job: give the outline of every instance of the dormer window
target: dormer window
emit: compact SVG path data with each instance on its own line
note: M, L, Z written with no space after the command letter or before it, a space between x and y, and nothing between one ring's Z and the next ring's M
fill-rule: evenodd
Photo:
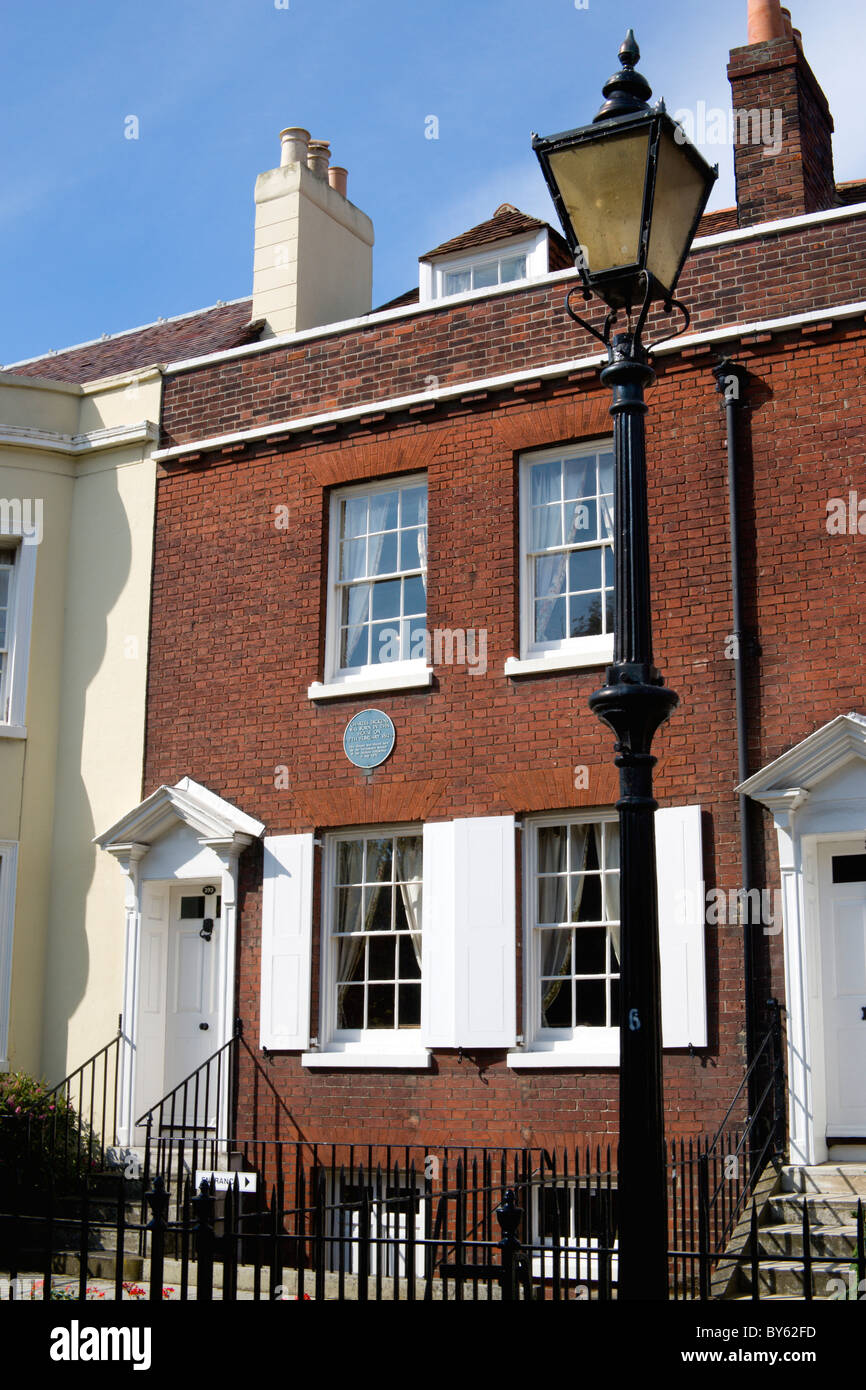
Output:
M564 243L555 231L546 224L521 212L508 204L502 204L491 219L434 248L420 259L419 299L422 304L476 292L491 291L544 276L552 270L566 268L572 264Z
M547 228L543 228L531 237L513 238L498 244L485 244L475 247L461 247L450 255L422 260L420 264L420 279L421 301L439 300L462 294L510 285L546 274L548 270Z
M527 253L507 253L474 261L464 265L441 270L441 293L442 297L512 282L527 278Z

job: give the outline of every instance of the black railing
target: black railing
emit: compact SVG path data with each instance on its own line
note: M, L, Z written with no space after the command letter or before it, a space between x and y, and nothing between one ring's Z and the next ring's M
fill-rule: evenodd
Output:
M30 1095L25 1114L4 1116L3 1154L5 1162L14 1166L31 1187L46 1190L50 1187L66 1190L74 1188L91 1173L105 1169L108 1150L118 1143L117 1127L121 1061L122 1022L119 1018L117 1035L55 1086L43 1089L39 1087Z
M117 1127L120 1072L120 1047L123 1039L122 1018L120 1014L116 1036L50 1091L50 1095L61 1099L63 1103L55 1112L59 1117L54 1126L55 1141L61 1136L67 1149L72 1145L70 1133L76 1115L79 1121L75 1138L78 1156L82 1154L82 1145L87 1145L90 1162L104 1167L106 1149L118 1145Z
M786 1150L785 1077L780 1004L775 1000L770 1000L771 1022L715 1136L698 1156L698 1195L699 1241L703 1256L701 1264L701 1297L709 1297L710 1280L718 1257L724 1254L738 1223L744 1219L759 1182L769 1164L784 1157ZM754 1095L754 1109L747 1115L741 1130L732 1134L725 1127L747 1095Z
M300 1167L291 1196L282 1184L243 1191L243 1174L237 1172L226 1190L214 1192L207 1182L197 1194L185 1178L174 1218L170 1194L158 1176L147 1194L147 1210L139 1220L120 1176L113 1191L95 1198L85 1189L78 1200L51 1198L48 1208L32 1217L24 1194L13 1184L0 1194L0 1297L235 1299L307 1299L342 1301L609 1301L618 1295L616 1173L605 1161L586 1170L574 1154L542 1167L536 1154L489 1152L450 1162L436 1177L410 1159L408 1166ZM803 1206L801 1251L794 1261L799 1285L793 1297L856 1298L866 1289L866 1223L861 1199L856 1206L855 1244L841 1277L838 1259L812 1238L808 1202ZM697 1271L708 1252L687 1222L680 1241L669 1248L672 1299L706 1298L700 1279L672 1277L677 1267ZM750 1297L757 1301L772 1291L774 1258L761 1252L756 1204L752 1205L752 1240L731 1257L751 1280ZM694 1190L699 1161L681 1156L677 1173L680 1190Z

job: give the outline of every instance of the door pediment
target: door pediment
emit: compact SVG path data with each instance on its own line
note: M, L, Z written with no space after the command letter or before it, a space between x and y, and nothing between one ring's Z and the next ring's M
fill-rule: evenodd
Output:
M866 764L866 716L853 712L838 716L740 784L736 790L773 809L797 810L808 798L827 800L847 793L833 788L833 781L847 769L847 789L855 785L851 777L852 765Z
M194 837L198 844L220 850L243 847L261 836L265 828L263 824L189 777L185 777L173 786L162 785L93 841L122 861L131 857L140 860L162 840L176 840L178 851Z

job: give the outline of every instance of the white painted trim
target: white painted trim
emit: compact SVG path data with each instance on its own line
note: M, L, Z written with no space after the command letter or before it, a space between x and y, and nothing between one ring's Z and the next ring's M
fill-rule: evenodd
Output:
M379 399L321 414L304 416L216 436L211 436L153 452L152 457L156 462L165 462L180 457L311 429L320 425L352 420L369 415L400 411L415 405L450 400L467 394L502 389L524 381L547 380L596 368L608 360L605 353L587 356L490 377L468 380L431 390L398 397ZM786 316L704 330L683 336L662 345L654 356L676 355L687 348L703 344L726 342L759 333L779 332L809 323L826 322L866 314L866 300ZM454 299L443 302L443 307L454 305ZM203 365L208 359L201 359L197 365Z
M549 655L523 659L512 657L507 658L504 664L503 671L507 677L517 678L556 673L561 671L576 670L612 663L614 639L613 634L609 634L592 646L587 645L585 650L553 651ZM588 643L594 643L596 639L579 639Z
M398 478L372 479L335 489L330 498L324 682L314 682L308 689L308 699L315 700L341 698L354 692L362 694L388 690L426 687L432 683L433 670L427 667L424 658L410 659L341 672L339 668L340 636L340 618L338 600L339 549L340 545L339 510L341 502L353 496L365 497L393 490L427 485L427 472L419 472Z
M424 689L432 685L434 672L432 667L427 667L422 658L419 662L391 663L395 669L383 669L381 674L324 683L315 682L308 687L307 696L312 701L319 701L351 698L361 695L390 692L400 690Z
M260 837L265 828L263 823L244 813L227 801L189 777L184 777L171 787L163 785L103 833L94 837L93 842L117 856L126 852L131 842L151 844L176 822L182 821L203 838L202 843L225 843L238 833L251 839Z
M617 1038L617 1052L605 1050L596 1053L577 1050L567 1052L553 1050L533 1049L522 1052L507 1052L505 1061L508 1067L518 1070L532 1070L545 1068L580 1069L603 1068L619 1069L619 1051Z
M17 870L18 842L0 840L0 1058L8 1059L9 1030L11 1014L11 987ZM4 1064L0 1061L0 1071L4 1070Z
M544 826L564 824L618 824L618 813L612 808L589 808L525 816L523 824L523 912L523 1018L524 1050L507 1053L506 1064L519 1068L584 1066L619 1067L619 1028L580 1028L571 1029L571 1037L563 1036L566 1030L542 1030L538 984L540 972L539 951L539 935L534 926L536 914L537 830Z
M432 1066L432 1054L427 1050L416 1052L390 1052L386 1050L377 1053L366 1051L335 1050L331 1049L321 1052L302 1053L301 1062L305 1068L369 1068L377 1070L399 1069L426 1070Z
M504 293L514 293L577 278L576 270L567 268L534 279L467 293L444 300L406 305L374 312L355 318L213 353L175 361L164 365L165 374L174 374L217 363L318 339L442 309L451 309L462 304ZM866 203L860 203L822 212L784 219L695 239L693 249L700 251L731 242L775 236L787 231L793 231L813 225L866 215Z
M25 738L28 679L38 545L24 539L16 550L12 573L11 596L11 642L9 646L9 667L0 689L0 730L6 737Z
M821 981L821 905L819 851L821 844L849 839L861 843L865 832L863 800L813 800L810 794L820 783L846 765L866 760L866 716L852 713L835 718L737 787L771 811L776 827L782 892L790 1146L792 1163L813 1164L827 1162L825 1070L823 1039L823 993Z
M527 275L519 280L506 282L507 286L513 289L533 280L537 281L548 273L548 229L544 227L534 234L521 234L439 257L421 259L419 263L419 305L440 304L444 299L451 303L469 294L483 291L465 291L458 295L446 295L442 288L445 274L469 270L521 254L525 255ZM484 289L505 288L502 283Z
M336 1065L353 1066L380 1066L380 1058L391 1058L391 1065L430 1065L422 1060L427 1051L420 1042L422 1029L375 1029L357 1030L354 1037L346 1031L341 1035L337 1027L337 957L332 930L334 905L333 887L336 881L336 848L339 841L367 839L404 834L421 835L422 827L418 824L398 824L366 825L327 833L323 838L321 861L321 896L319 958L319 1051L302 1054L302 1064L312 1066ZM422 960L421 988L422 992L422 1023L424 1015L425 974ZM424 878L423 845L422 846L422 895ZM307 1059L330 1058L328 1062Z
M813 785L815 781L832 774L856 756L866 759L866 717L854 711L833 719L739 785L735 790L763 801L768 793L777 801L781 798L791 798L800 787Z
M219 958L218 990L219 1016L213 1051L228 1041L233 1034L235 1013L235 964L236 958L238 863L241 852L262 833L265 826L189 777L184 777L173 787L161 787L93 842L113 855L126 876L123 1028L118 1129L121 1143L133 1143L136 1114L135 1043L138 1027L143 869L148 852L174 825L185 824L194 832L201 847L211 851L216 860L214 876L221 881L222 919L218 940ZM229 1078L225 1075L220 1103L218 1133L227 1133ZM170 883L201 880L201 870L186 872L180 862ZM162 1098L154 1095L151 1105Z
M529 559L531 510L530 471L533 465L547 461L556 461L570 457L591 457L603 451L613 453L613 433L576 444L521 452L519 459L520 635L520 657L506 659L505 675L529 675L548 670L596 665L613 660L613 633L579 638L565 638L559 645L542 648L533 643L534 580Z
M134 424L107 427L76 436L26 428L0 425L0 446L55 452L75 456L123 446L157 440L159 436L159 426L153 422L145 420Z
M749 227L732 229L726 232L697 237L692 241L692 251L699 251L754 238L763 239L812 226L866 215L866 202L846 205L814 213L800 215L758 224Z

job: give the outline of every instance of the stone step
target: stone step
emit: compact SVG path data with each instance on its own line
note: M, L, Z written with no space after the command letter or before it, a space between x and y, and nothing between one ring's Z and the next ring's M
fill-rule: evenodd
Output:
M814 1194L801 1195L790 1193L781 1193L770 1198L768 1203L770 1220L785 1224L802 1223L802 1207L804 1202L808 1203L810 1220L815 1227L841 1225L856 1225L857 1197L821 1196Z
M804 1281L802 1261L778 1259L762 1262L759 1271L759 1288L761 1299L768 1295L775 1295L790 1299L802 1299L804 1295ZM847 1288L850 1271L850 1262L844 1260L813 1265L811 1282L813 1295L816 1299L829 1300L838 1297L839 1281ZM740 1293L751 1292L751 1273L747 1264L740 1271Z
M122 1277L125 1281L141 1285L149 1292L150 1260L130 1256L124 1262ZM115 1281L114 1256L88 1257L88 1280L103 1281L108 1285ZM163 1287L169 1300L180 1295L182 1262L167 1258L164 1262ZM237 1268L237 1287L239 1300L252 1299L255 1287L255 1267L240 1264ZM490 1290L481 1282L476 1291L468 1281L464 1286L463 1297L466 1301L501 1301L501 1289L495 1282ZM290 1300L298 1297L299 1280L297 1270L285 1268L278 1290L272 1296ZM79 1264L76 1256L57 1256L53 1266L54 1277L78 1278ZM402 1276L395 1291L393 1279L383 1275L381 1281L382 1301L392 1301L396 1292L400 1301L407 1300L407 1280ZM454 1282L449 1281L447 1286L438 1277L430 1283L433 1301L454 1300ZM326 1272L324 1283L324 1298L332 1301L339 1297L340 1281L338 1273ZM357 1301L360 1281L357 1275L345 1274L343 1280L344 1298L349 1301ZM214 1299L221 1300L223 1289L223 1266L221 1260L213 1266ZM260 1268L260 1299L269 1301L271 1297L269 1267L264 1265ZM197 1292L197 1267L194 1261L188 1263L188 1285L191 1299L195 1299ZM315 1276L305 1270L303 1288L305 1297L315 1298ZM415 1297L418 1302L425 1297L426 1284L423 1279L415 1278ZM370 1275L367 1286L369 1300L377 1299L376 1275ZM29 1280L41 1278L41 1274L22 1276Z
M787 1166L782 1169L781 1183L783 1191L790 1192L852 1197L856 1201L857 1196L866 1199L866 1165L857 1163L830 1163L814 1166Z
M115 1250L88 1252L86 1264L88 1278L107 1280L113 1281L116 1277L118 1254ZM78 1255L69 1253L56 1255L52 1261L52 1271L57 1274L77 1277L81 1268L81 1261ZM122 1262L122 1279L136 1281L142 1278L146 1261L140 1256L126 1253Z
M812 1227L810 1234L811 1255L852 1261L856 1258L857 1240L856 1225L831 1225ZM804 1249L802 1224L795 1222L763 1226L759 1231L759 1246L762 1256L785 1259L801 1259Z

